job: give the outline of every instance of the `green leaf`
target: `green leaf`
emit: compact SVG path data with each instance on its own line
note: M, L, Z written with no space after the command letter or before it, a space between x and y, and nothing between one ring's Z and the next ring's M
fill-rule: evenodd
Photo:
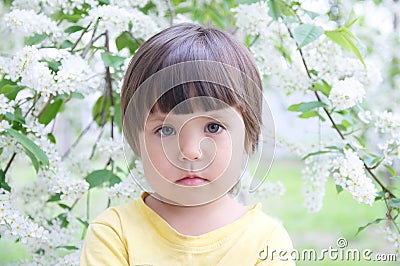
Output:
M34 142L24 135L17 131L11 128L6 130L6 133L15 138L25 149L27 151L33 154L39 161L45 165L47 165L49 162L47 155L45 154L41 148L37 146Z
M304 10L304 11L312 20L319 16L319 13L318 13L311 11L302 9Z
M118 127L120 132L122 131L122 120L121 107L119 101L116 105L115 103L114 112L114 120Z
M77 220L82 223L85 227L86 228L88 228L89 224L88 222L78 217L77 216Z
M37 174L38 170L39 172L40 164L38 160L34 154L28 150L25 149L25 151L26 155L30 158L33 166Z
M363 158L363 160L368 168L373 168L377 166L383 159L382 157L372 154L366 154Z
M71 26L65 29L64 32L67 33L72 33L80 31L86 28L83 27L78 25L74 25L72 26Z
M124 62L125 58L120 56L113 55L109 53L103 52L101 55L102 60L106 66L116 68L120 67Z
M324 95L328 97L330 93L332 87L325 81L323 79L322 84L320 83L313 84L315 85L310 89L314 91L319 91L323 93Z
M110 170L102 169L103 170L98 170L94 171L87 176L86 175L86 180L89 184L89 189L100 186L104 183L110 180L110 179L114 174Z
M69 40L64 40L66 41L63 41L60 48L63 49L69 48L73 47L74 44Z
M307 118L318 117L319 115L319 113L315 111L309 111L305 112L299 115L299 117L303 118Z
M363 226L359 227L355 235L357 236L359 233L369 226L373 224L377 224L386 219L380 218L376 219L374 221L370 222Z
M346 127L340 124L336 124L336 127L341 131L345 131L348 129ZM334 128L333 124L331 127L332 128Z
M323 150L315 152L313 152L308 154L301 159L304 160L312 156L314 156L322 154L331 153L331 151Z
M61 199L61 193L57 193L53 195L45 202L53 202L60 201Z
M127 32L123 32L121 35L116 38L115 43L116 41L116 46L118 50L119 51L123 49L124 48L128 48L131 54L133 54L137 49L139 47L135 39Z
M10 192L11 190L11 188L6 181L6 177L4 171L0 169L0 188L4 189L5 190Z
M83 94L79 92L72 92L72 96L71 97L75 99L84 99L85 98Z
M384 166L389 172L392 176L395 176L396 175L396 171L392 167L388 165L384 165Z
M367 147L366 146L364 142L361 138L354 135L353 137L354 137L363 148Z
M122 181L117 175L113 175L113 177L112 175L109 181L109 185L110 187L121 182Z
M65 204L59 203L58 205L62 208L67 210L70 211L71 209L71 207Z
M93 107L92 111L92 115L96 122L98 126L101 126L105 124L110 118L110 113L111 101L108 97L105 103L104 100L104 95L100 96Z
M28 46L32 46L40 43L45 39L46 39L47 36L44 34L36 34L30 37L25 38L25 45Z
M379 191L377 194L377 195L374 200L377 201L378 201L385 197L385 192L383 191Z
M55 73L57 73L59 70L60 65L61 67L61 62L57 61L47 61L49 69L53 71Z
M46 125L50 123L56 116L60 109L63 103L63 100L59 99L60 100L56 100L45 109L39 117L38 119L39 123Z
M323 28L321 27L308 24L302 24L295 29L293 33L293 36L297 43L299 49L314 41L318 39L324 32Z
M349 52L353 52L361 62L365 68L367 66L366 65L360 52L354 43L352 39L355 39L355 36L348 29L344 27L341 27L337 29L332 31L325 31L325 35L340 46L345 50Z
M274 20L278 20L280 16L282 13L281 7L278 0L271 0L267 2L269 3L268 4L269 10L268 15L272 17Z
M9 84L5 84L7 85L2 86L0 90L0 93L3 94L4 94L4 96L11 100L15 100L16 97L19 92L20 91L24 89L25 89L25 87L16 85Z
M343 187L339 185L336 184L336 188L337 194L341 193L343 191Z
M358 19L359 18L356 18L347 23L345 25L346 28L350 28Z
M75 246L57 246L58 249L64 249L72 251L71 250L73 251L76 250L79 250L79 248Z
M393 198L389 200L388 201L388 205L391 207L396 208L400 208L400 198Z
M314 109L323 107L327 107L328 106L324 103L319 101L313 101L311 102L303 102L298 104L294 104L288 107L289 112L290 111L297 112L306 112Z
M55 144L56 143L56 139L54 135L52 133L48 133L47 136L51 143Z

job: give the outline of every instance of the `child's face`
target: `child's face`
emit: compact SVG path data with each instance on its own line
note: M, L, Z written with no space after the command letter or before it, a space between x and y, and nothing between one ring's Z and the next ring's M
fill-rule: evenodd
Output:
M244 151L245 129L241 114L234 108L225 108L208 112L198 111L188 114L175 114L171 112L167 114L159 112L150 113L146 122L140 141L141 155L146 178L152 188L160 195L175 202L186 205L199 205L214 200L229 190L239 179ZM193 197L193 193L202 193L207 195Z

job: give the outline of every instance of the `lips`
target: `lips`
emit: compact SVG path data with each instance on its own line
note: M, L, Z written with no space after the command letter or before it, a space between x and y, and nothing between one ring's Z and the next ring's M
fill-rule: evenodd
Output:
M189 186L197 186L205 184L209 182L207 179L202 178L198 176L192 175L194 176L187 176L176 181L175 183L180 184L178 185Z

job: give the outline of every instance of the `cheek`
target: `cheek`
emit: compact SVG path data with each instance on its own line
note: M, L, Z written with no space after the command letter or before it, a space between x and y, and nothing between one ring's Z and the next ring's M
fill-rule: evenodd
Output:
M141 143L141 154L142 160L146 160L146 169L144 169L146 175L146 170L149 173L155 171L164 176L169 171L166 171L170 166L169 162L164 152L163 147L159 138L154 138L148 137L145 142L143 140Z

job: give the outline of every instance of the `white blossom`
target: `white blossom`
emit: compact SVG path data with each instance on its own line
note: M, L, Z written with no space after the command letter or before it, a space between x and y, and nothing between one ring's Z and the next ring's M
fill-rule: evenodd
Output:
M22 50L18 51L11 59L5 59L6 66L5 64L3 67L3 71L7 74L6 78L11 80L13 81L17 81L21 76L24 71L39 60L40 56L39 57L39 52L37 48L30 46L25 46Z
M141 190L134 180L131 176L129 176L126 178L121 182L114 185L113 186L106 189L106 194L110 199L127 201L139 196L141 191Z
M122 8L140 7L144 7L149 1L150 0L111 0L110 3L112 5L118 6Z
M344 149L344 155L338 157L332 162L332 166L333 176L336 184L342 187L346 191L350 193L356 201L361 202L372 205L374 201L377 194L377 190L371 179L367 177L365 171L363 162L359 157L357 153L349 149Z
M371 112L369 111L362 111L364 112L359 112L357 115L358 117L363 123L368 124L371 122L372 118Z
M325 195L325 186L330 174L329 170L331 166L329 158L326 156L320 155L309 157L306 161L306 167L302 171L302 178L304 181L302 189L302 193L304 197L304 205L309 213L315 213L321 210L323 203L323 199Z
M148 16L144 14L137 9L133 8L129 10L117 6L108 5L104 6L99 6L94 8L90 10L89 15L82 20L84 24L87 24L87 21L95 22L99 17L100 19L98 26L99 30L106 31L114 38L120 34L125 31L129 31L129 25L131 22L132 27L131 31L134 37L146 39L157 31L158 29L154 21Z
M383 230L386 240L394 246L397 257L400 257L400 233L396 232L394 228L392 229L389 227L385 227L385 229Z
M374 124L375 128L381 133L388 133L394 136L399 133L400 129L400 116L397 114L393 114L393 113L386 110L382 111L384 112L375 112L374 117L375 115Z
M102 139L98 141L97 146L98 152L103 156L107 158L111 158L115 161L119 160L123 158L124 158L123 143L121 139L120 138L116 138L112 139L113 138L110 138L106 139Z
M8 112L13 113L14 111L14 106L13 108L14 102L13 100L9 100L8 98L3 95L5 94L0 94L0 115L3 115L7 113Z
M14 33L19 33L25 36L31 36L35 34L44 34L49 35L53 34L58 36L61 32L56 23L47 16L43 14L37 14L31 10L21 10L15 9L5 15L3 19L6 26Z
M55 82L54 86L51 90L58 93L70 93L78 90L85 94L89 93L91 85L87 80L88 76L92 75L90 68L86 62L78 55L73 55L71 54L61 59L61 65L57 73L54 78Z
M12 3L11 7L14 11L15 9L20 10L32 10L37 13L42 12L49 15L53 14L58 10L59 10L61 6L61 2L68 2L70 1L56 0L13 0Z
M0 122L0 133L1 133L10 128L11 128L11 126L8 121L4 120L3 120L1 121Z
M91 5L89 6L94 7L98 5L97 1L93 0L82 0L64 1L60 0L61 7L64 14L72 14L74 13L74 9L78 9L79 10L83 9L83 5L86 4Z
M255 35L261 34L268 30L268 24L272 19L268 14L269 8L266 2L262 1L251 4L241 4L237 7L231 10L231 11L235 13L236 22L236 26L243 31L248 34Z
M332 88L329 95L329 99L331 100L334 107L338 110L342 110L350 108L363 101L363 99L365 96L365 92L364 87L359 81L352 77L353 78L345 78L344 80L340 80L336 81L332 84Z

